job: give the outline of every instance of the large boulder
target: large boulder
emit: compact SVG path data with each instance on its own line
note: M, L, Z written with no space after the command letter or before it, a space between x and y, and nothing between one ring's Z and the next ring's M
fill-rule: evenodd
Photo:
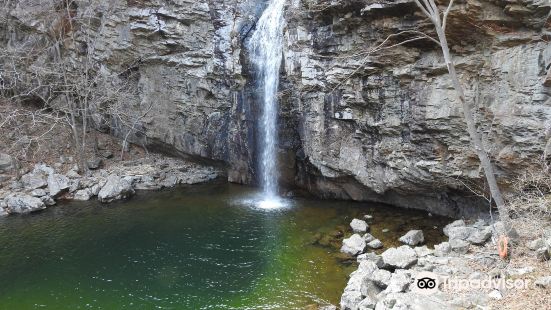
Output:
M399 241L403 243L408 245L415 246L420 244L424 242L424 236L422 231L420 230L411 230L403 236L399 238Z
M365 221L357 219L353 219L350 224L350 226L354 232L355 233L366 233L368 229L368 225Z
M343 240L343 244L341 248L341 252L351 255L356 255L360 254L365 250L366 244L365 240L358 234L355 234L350 237Z
M45 174L39 173L31 172L26 174L21 177L21 181L24 187L32 190L46 187L48 184L44 175Z
M416 253L413 249L406 245L395 248L391 248L382 253L382 257L385 267L405 269L410 267L416 263L418 258Z
M45 209L46 207L43 201L39 198L24 194L16 194L14 195L8 196L5 200L7 206L6 209L9 213L23 214L37 211Z
M50 196L54 197L58 197L67 192L68 192L71 184L69 179L65 176L60 174L50 174L47 180L48 188Z
M133 190L131 179L126 178L122 178L116 175L110 175L107 179L106 183L101 189L98 194L98 199L102 202L109 202L113 201L127 198L131 196L135 193L134 188Z

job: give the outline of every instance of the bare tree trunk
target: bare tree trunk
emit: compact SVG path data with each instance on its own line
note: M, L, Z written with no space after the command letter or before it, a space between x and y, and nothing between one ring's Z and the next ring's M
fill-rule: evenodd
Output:
M417 4L434 25L443 54L446 65L454 88L457 94L462 106L465 121L467 125L467 130L470 137L471 143L479 159L485 175L490 191L491 196L498 208L500 220L503 222L506 234L512 237L516 234L510 224L510 218L500 189L496 179L493 165L484 147L480 133L478 132L471 103L466 100L464 89L458 77L450 52L445 32L447 16L453 4L453 0L450 0L448 8L443 15L443 22L440 16L440 12L434 0L415 0ZM423 1L422 5L419 1Z

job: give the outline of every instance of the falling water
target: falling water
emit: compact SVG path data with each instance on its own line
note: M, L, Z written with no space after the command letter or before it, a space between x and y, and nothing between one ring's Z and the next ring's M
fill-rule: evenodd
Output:
M249 47L252 60L256 67L258 88L262 94L263 104L260 123L260 176L265 198L264 196L265 205L277 204L277 182L278 176L276 168L277 162L276 156L277 136L277 116L278 108L277 96L279 80L279 74L282 57L282 46L283 26L284 22L283 15L283 7L286 0L270 0L269 4L258 21L255 32L251 38Z

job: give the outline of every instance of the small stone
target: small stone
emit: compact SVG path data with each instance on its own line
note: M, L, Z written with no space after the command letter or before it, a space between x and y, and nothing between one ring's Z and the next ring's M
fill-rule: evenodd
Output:
M372 249L379 249L383 247L383 246L382 242L378 239L375 239L368 243L367 242L367 247L368 247Z
M382 253L383 263L384 261L385 266L388 266L392 268L400 268L405 269L410 267L417 262L417 256L414 250L408 246L405 245L397 248L391 248Z
M529 249L534 251L538 249L546 246L545 243L544 239L540 238L537 239L532 241L527 244L527 246Z
M546 261L550 260L551 257L549 249L545 246L536 250L536 257L541 261Z
M358 305L358 310L364 310L375 309L376 303L377 303L375 299L370 297L371 296L366 296Z
M386 233L390 231L390 230L386 228L381 230L383 231L381 232Z
M467 242L463 240L458 239L454 239L449 242L452 251L461 254L465 254L467 253L469 249L470 243Z
M435 248L434 255L440 257L446 256L450 254L452 249L451 248L450 244L447 242L443 242L435 246Z
M368 233L366 233L363 237L366 242L367 243L368 243L376 239L375 237Z
M45 205L48 206L52 206L56 204L56 202L51 196L47 195L45 196L40 197L40 198Z
M371 215L365 215L363 216L365 220L369 220L373 219L373 216Z
M478 230L470 235L467 239L467 241L473 244L478 245L482 245L492 236L492 232L490 227L486 227L486 228L479 230Z
M98 158L94 158L87 161L87 165L90 170L95 170L100 168L103 162L102 163L102 159Z
M496 300L502 299L503 297L500 291L496 289L494 290L492 290L488 295L488 297Z
M539 287L546 288L551 288L551 276L547 276L539 278L535 281L535 285Z
M368 226L366 222L362 220L357 219L353 219L351 223L350 222L350 227L351 227L354 233L363 233L367 232L368 228Z
M411 230L403 236L399 238L399 241L405 244L413 246L420 244L424 242L424 236L422 231L420 230Z
M365 250L366 244L365 240L358 234L355 234L350 237L343 240L343 244L340 251L347 254L352 255L356 255L360 254Z

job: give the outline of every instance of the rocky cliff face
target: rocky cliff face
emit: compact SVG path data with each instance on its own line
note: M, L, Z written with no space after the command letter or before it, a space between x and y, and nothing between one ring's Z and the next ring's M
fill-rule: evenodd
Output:
M285 48L280 101L280 153L283 184L290 188L300 187L326 198L383 201L401 206L428 209L442 214L457 215L483 207L483 202L468 191L464 185L483 184L482 173L475 153L471 151L460 108L449 80L438 46L429 40L417 40L398 45L419 36L415 31L431 32L432 28L410 0L391 1L355 0L290 0L286 8ZM229 181L251 183L255 181L256 115L255 93L245 46L264 3L260 0L218 1L187 1L128 0L124 1L76 1L76 14L93 11L101 22L96 28L98 43L94 57L103 64L103 70L118 72L137 71L134 109L152 108L140 125L144 134L134 140L177 154L227 164ZM455 59L470 100L474 102L484 139L497 165L500 183L506 188L511 179L528 168L538 164L549 145L551 130L551 80L546 77L551 61L549 22L550 3L544 0L500 1L459 0L451 12L448 30ZM2 44L23 44L46 35L51 16L43 14L46 9L55 9L57 1L19 0L6 5L1 11ZM396 45L373 53L368 53L391 34L400 34L391 38L386 46Z

